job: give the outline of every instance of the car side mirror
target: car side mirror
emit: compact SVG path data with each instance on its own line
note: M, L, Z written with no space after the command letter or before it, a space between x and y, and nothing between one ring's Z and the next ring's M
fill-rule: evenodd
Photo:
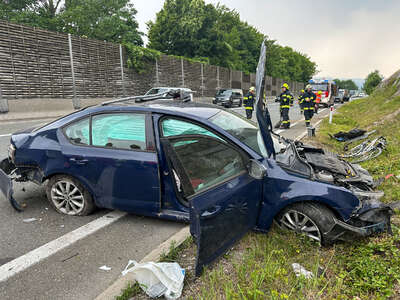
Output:
M267 174L267 168L260 162L257 160L253 159L249 161L248 167L248 171L250 176L256 179L263 179Z

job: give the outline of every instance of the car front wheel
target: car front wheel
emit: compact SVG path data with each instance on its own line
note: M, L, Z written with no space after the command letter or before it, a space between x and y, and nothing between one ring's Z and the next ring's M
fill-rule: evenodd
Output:
M47 197L52 206L55 208L57 212L68 215L77 216L81 216L90 214L94 209L94 203L92 198L90 194L82 184L76 179L66 175L58 175L51 178L50 179L47 185L46 191Z
M297 203L284 209L279 215L277 219L279 225L284 228L294 231L299 234L303 234L312 239L318 242L322 245L328 245L333 242L326 235L325 233L329 232L335 224L334 219L334 215L330 209L318 203Z

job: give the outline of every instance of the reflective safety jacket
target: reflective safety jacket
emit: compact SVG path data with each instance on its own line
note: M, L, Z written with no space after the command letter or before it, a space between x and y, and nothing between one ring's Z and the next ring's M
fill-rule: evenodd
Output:
M253 95L253 94L249 92L244 96L243 101L243 102L245 109L249 109L253 110L254 108L255 95Z
M315 93L311 92L305 92L300 98L300 106L301 106L303 110L314 110L315 105L316 103L316 99L317 97Z
M286 91L281 93L279 97L280 101L280 107L281 109L286 108L290 108L290 106L294 104L293 103L294 98L291 93L287 90Z
M321 101L322 95L320 94L316 94L316 102L318 105Z
M297 101L298 101L298 104L300 104L301 99L304 94L305 93L300 93Z

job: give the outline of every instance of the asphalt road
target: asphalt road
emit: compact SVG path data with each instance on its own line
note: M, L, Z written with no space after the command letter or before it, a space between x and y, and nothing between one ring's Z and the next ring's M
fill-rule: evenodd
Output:
M101 226L99 230L90 234L84 233L91 231L81 226L88 226L97 221L109 217L110 210L99 210L90 216L80 217L69 217L56 213L49 205L45 196L44 188L31 184L17 184L15 196L19 201L27 204L26 209L20 213L16 212L9 204L4 197L0 195L0 270L16 261L29 266L21 271L13 270L6 270L13 272L13 276L3 281L0 273L0 299L92 299L100 293L118 277L129 260L133 259L138 261L158 245L182 228L184 224L119 213L120 218L107 226ZM11 133L18 130L40 125L49 120L37 120L35 121L3 122L0 127L0 158L6 157ZM282 132L284 136L294 138L305 132L304 123L297 104L290 111L293 128ZM279 104L271 102L268 106L274 123L279 120ZM65 245L62 249L55 251L48 243L53 243L57 239L64 239ZM72 232L77 229L84 235L77 242ZM313 123L317 122L321 117L327 114L326 109L314 118ZM104 265L111 267L111 271L103 271L98 268ZM244 114L244 108L233 108L237 112ZM43 256L43 260L35 257L36 252ZM26 223L26 219L35 218L34 222ZM30 255L32 251L36 251L34 255ZM31 263L36 259L38 263Z

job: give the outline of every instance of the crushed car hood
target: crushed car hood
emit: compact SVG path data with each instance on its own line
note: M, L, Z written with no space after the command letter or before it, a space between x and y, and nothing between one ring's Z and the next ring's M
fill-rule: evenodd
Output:
M305 175L311 179L344 187L350 190L373 191L379 185L380 181L374 181L372 176L368 172L359 165L350 163L342 159L337 155L323 149L304 144L301 142L282 138L287 146L277 156L277 162L285 169Z

